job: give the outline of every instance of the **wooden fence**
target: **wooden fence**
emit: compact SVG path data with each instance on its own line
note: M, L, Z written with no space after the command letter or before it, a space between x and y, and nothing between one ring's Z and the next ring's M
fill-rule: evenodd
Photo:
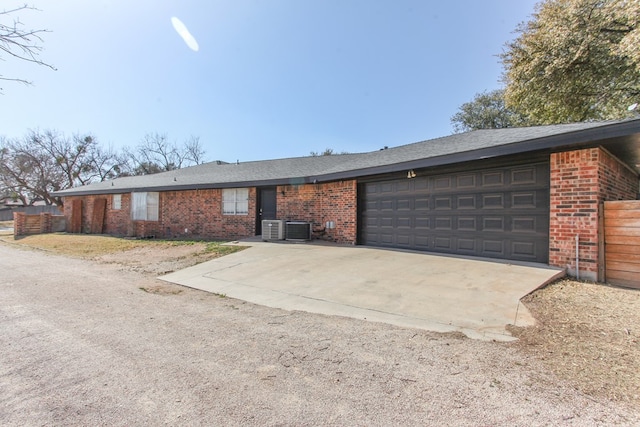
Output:
M50 213L42 213L38 215L28 215L22 212L14 212L14 236L20 236L56 232L61 232L66 230L66 218L62 215L53 215Z
M640 201L613 201L604 203L605 263L606 282L611 284L640 289Z

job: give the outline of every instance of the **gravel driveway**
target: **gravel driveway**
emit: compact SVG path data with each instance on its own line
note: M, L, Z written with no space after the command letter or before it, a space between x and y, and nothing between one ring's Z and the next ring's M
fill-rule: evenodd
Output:
M607 401L596 401L564 385L512 345L477 341L454 335L445 335L343 318L277 310L159 282L152 277L124 269L119 265L77 260L0 244L0 424L4 426L45 425L438 425L639 425L640 413Z

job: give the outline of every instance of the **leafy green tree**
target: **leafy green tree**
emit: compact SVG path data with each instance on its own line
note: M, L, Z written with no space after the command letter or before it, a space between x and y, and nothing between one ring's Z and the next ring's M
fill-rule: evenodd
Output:
M636 0L547 0L538 4L531 20L520 25L516 31L520 35L512 42L507 44L501 58L505 70L504 77L506 85L505 97L506 105L526 114L533 123L541 124L623 118L629 115L627 106L640 101L640 2Z
M522 126L527 124L526 118L514 109L506 106L504 99L504 89L493 90L493 91L476 94L473 100L463 104L459 107L459 111L451 117L451 122L456 133L482 129L493 129Z

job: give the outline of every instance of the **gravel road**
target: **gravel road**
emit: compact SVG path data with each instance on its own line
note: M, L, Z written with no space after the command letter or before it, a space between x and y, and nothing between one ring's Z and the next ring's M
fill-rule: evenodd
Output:
M509 344L474 341L457 335L445 335L350 319L273 309L167 284L117 265L78 260L0 243L0 426L54 425L456 425L640 425L640 412L608 401L597 401L562 384L536 361Z

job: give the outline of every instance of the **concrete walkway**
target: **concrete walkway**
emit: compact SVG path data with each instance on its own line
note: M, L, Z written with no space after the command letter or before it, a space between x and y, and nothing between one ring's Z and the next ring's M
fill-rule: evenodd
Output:
M528 311L518 300L541 286L564 275L563 271L540 265L518 265L500 262L362 247L350 247L305 243L296 244L247 241L239 244L252 246L242 251L161 277L162 280L259 304L276 308L350 317L440 332L460 331L472 338L504 341L513 339L504 327L508 324L523 326L534 324L534 320Z

